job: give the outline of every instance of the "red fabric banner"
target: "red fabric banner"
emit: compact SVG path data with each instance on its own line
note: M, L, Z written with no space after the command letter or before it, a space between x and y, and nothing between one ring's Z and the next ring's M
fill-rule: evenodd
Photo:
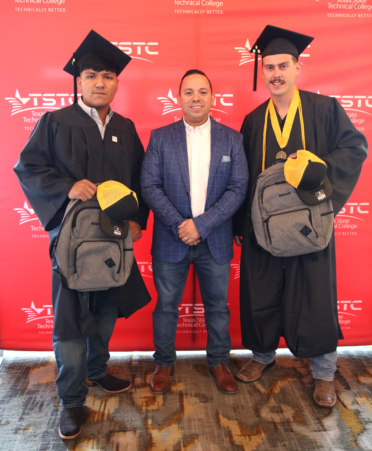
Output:
M247 4L238 0L110 0L5 0L1 6L2 26L0 32L3 42L1 63L3 82L0 87L1 116L0 179L0 232L2 244L0 299L0 349L50 350L53 321L51 302L51 267L48 255L48 237L22 192L12 168L35 125L45 111L59 109L72 103L72 78L62 69L85 36L92 28L131 56L133 60L120 76L119 90L112 105L115 111L133 120L146 148L151 130L181 119L182 112L176 102L179 82L186 70L196 68L205 71L212 82L216 100L211 113L216 120L238 130L246 114L268 98L269 94L259 75L257 92L252 91L254 61L248 50L265 26L271 24L316 37L300 59L302 67L297 83L298 88L337 98L357 128L372 141L372 93L371 88L372 58L370 48L372 37L372 0L283 0L277 4L269 0ZM339 345L371 344L372 284L371 269L372 249L370 205L372 194L372 169L370 157L365 163L359 183L345 207L335 219L339 316L345 339ZM135 247L136 259L153 299L150 304L127 320L118 320L111 344L111 350L152 350L152 314L156 300L150 255L152 222L151 216L148 229ZM207 335L204 326L203 306L194 273L191 269L182 303L176 343L177 349L205 349ZM239 271L240 251L235 246L235 256L231 264L229 303L231 314L230 330L233 348L241 348L239 312Z

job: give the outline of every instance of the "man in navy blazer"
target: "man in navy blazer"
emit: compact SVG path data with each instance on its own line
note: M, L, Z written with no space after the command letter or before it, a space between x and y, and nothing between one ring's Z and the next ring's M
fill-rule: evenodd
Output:
M233 247L232 216L245 199L248 180L248 169L241 136L238 132L216 122L208 115L214 100L211 83L204 73L198 70L189 70L182 78L177 101L182 108L184 116L182 120L152 131L151 137L142 168L141 182L143 198L154 213L154 222L152 247L154 283L158 293L158 299L153 316L153 323L156 369L151 381L151 390L158 394L166 392L170 386L170 378L174 369L173 365L176 355L174 343L178 320L178 305L182 299L190 264L194 263L205 311L205 319L208 336L206 351L210 372L214 378L220 391L230 394L237 392L236 383L227 366L231 345L228 329L230 313L227 306L227 296Z

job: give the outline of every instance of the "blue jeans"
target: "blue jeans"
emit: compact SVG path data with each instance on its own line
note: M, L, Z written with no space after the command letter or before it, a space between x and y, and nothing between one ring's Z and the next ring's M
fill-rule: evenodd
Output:
M117 302L103 292L97 292L94 300L90 301L90 308L98 329L98 334L86 339L80 338L65 340L57 340L53 341L53 345L57 367L59 374L55 382L57 389L63 408L70 408L84 405L85 399L88 389L84 382L86 379L91 380L95 380L99 379L107 374L107 362L110 356L108 349L109 341L112 335L118 314L118 309Z
M152 262L154 281L158 296L157 304L153 313L153 325L154 343L156 351L154 354L155 364L168 367L172 365L176 357L175 338L179 315L178 305L181 303L190 264L194 265L198 279L205 312L205 320L208 336L206 349L207 353L207 361L211 369L222 363L227 364L231 347L231 343L228 330L230 314L227 304L227 297L230 273L230 263L218 264L212 256L206 242L202 241L198 245L190 247L185 257L182 261L175 263L162 262L154 258Z
M337 359L337 351L326 354L325 355L312 358L310 358L310 365L314 379L322 379L328 381L333 381L334 377L334 374L337 369L336 363ZM253 360L257 361L261 363L268 364L272 362L275 357L275 351L271 351L273 352L263 353L253 352Z

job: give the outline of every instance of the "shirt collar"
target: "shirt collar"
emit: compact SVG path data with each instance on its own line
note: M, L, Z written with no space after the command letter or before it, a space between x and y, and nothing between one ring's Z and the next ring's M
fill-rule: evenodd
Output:
M84 103L82 97L80 97L78 101L79 106L90 116L93 118L95 118L99 117L97 110L95 108L89 107ZM111 120L112 116L114 113L114 112L111 107L112 106L109 106L108 115L107 113L108 119L108 121L106 117L106 124Z
M281 129L282 130L283 130L285 123L287 115L282 119L277 111L276 112L277 116L279 125Z
M201 136L203 136L210 131L211 125L210 115L208 118L206 122L200 126L195 127L195 128L188 124L186 122L184 118L183 119L187 135L191 135L193 133L200 133Z

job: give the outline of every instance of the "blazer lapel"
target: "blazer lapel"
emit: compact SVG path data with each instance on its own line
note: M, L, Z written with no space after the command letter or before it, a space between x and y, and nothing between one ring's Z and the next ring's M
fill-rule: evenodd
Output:
M208 182L207 194L207 198L208 198L214 179L218 166L222 158L223 154L223 148L221 140L223 136L222 129L216 121L215 122L211 116L211 151L210 168Z
M172 135L174 143L175 149L179 162L183 179L188 193L190 193L190 183L188 161L187 145L186 136L186 132L184 124L183 119L180 119L174 126L172 130Z

